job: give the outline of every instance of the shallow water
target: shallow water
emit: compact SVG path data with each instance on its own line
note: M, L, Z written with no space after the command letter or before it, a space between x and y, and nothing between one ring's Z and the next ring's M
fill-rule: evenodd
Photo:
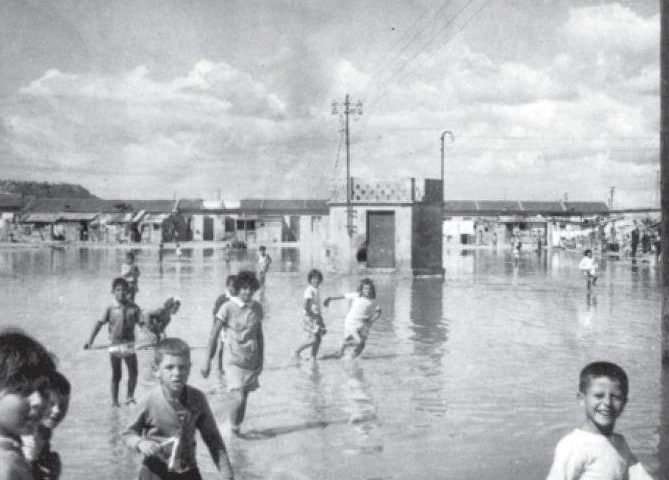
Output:
M624 260L603 262L601 278L592 295L587 296L574 254L556 253L550 258L526 251L516 264L507 252L445 250L446 281L386 275L373 276L384 315L374 326L362 360L292 363L290 354L301 340L301 297L307 270L313 266L327 270L313 255L293 249L269 250L275 260L260 299L265 307L266 360L260 389L250 395L244 439L225 437L239 479L324 479L545 478L556 441L581 420L576 398L578 370L587 362L604 358L621 364L630 376L631 399L617 427L651 472L667 467L667 411L660 408L669 391L669 381L660 369L660 278L653 264ZM74 389L70 413L54 434L54 448L62 454L65 479L135 479L139 459L120 442L119 433L129 418L129 408L111 409L108 390L109 366L105 350L81 350L93 324L111 301L110 281L119 270L125 251L121 249L69 249L63 250L0 251L0 326L19 325L55 352ZM155 250L136 253L141 274L137 304L152 309L174 294L182 298L182 308L167 331L197 347L204 346L211 324L211 307L229 272L220 249L188 249L180 261L168 250L161 267ZM205 349L195 348L191 384L205 391L221 426L225 423L227 394L215 373L206 381L199 374ZM328 331L320 352L333 352L342 334L346 302L337 302L324 312ZM360 277L327 273L320 297L354 290ZM138 396L152 385L147 351L142 353ZM200 442L198 457L205 478L215 478L212 464ZM250 265L255 252L233 258L232 271ZM104 330L95 343L107 343Z

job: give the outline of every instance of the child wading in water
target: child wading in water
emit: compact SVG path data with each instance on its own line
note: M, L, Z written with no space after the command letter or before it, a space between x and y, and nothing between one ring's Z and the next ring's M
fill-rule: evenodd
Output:
M147 316L148 320L146 325L147 329L152 335L151 342L158 342L166 337L165 329L171 321L172 315L176 314L180 308L181 304L180 300L174 297L170 297L165 301L163 306L149 312Z
M260 246L258 250L259 250L259 257L256 266L256 270L260 288L264 287L266 275L269 269L272 262L272 259L270 255L266 253L266 246Z
M237 292L235 289L234 284L236 276L234 275L228 275L226 279L226 292L218 296L214 303L213 312L213 321L212 328L216 328L216 316L221 306L228 301L234 296L237 296ZM224 374L222 362L223 354L223 348L225 337L223 330L219 334L219 339L220 341L216 351L210 352L210 361L215 355L217 358L217 365L219 373Z
M125 279L128 284L127 299L134 304L136 293L139 291L138 286L138 280L140 273L138 266L135 263L135 256L133 252L128 252L126 255L126 260L121 269L121 276Z
M195 434L198 429L214 462L225 479L233 479L233 473L223 441L205 395L199 390L187 384L191 366L190 348L183 340L176 338L168 338L161 341L156 347L154 357L154 372L159 381L158 385L140 400L133 418L123 436L127 445L132 449L142 454L142 464L139 474L139 480L201 480L196 460L196 445Z
M321 271L317 269L312 269L308 274L307 279L309 284L306 288L303 297L304 301L303 308L303 327L306 335L305 342L295 351L295 356L300 359L300 353L311 346L311 358L316 360L322 337L327 332L324 323L321 313L320 304L319 287L323 280L323 276Z
M586 366L580 373L578 398L585 415L583 426L575 429L560 440L555 450L554 460L547 480L566 480L589 479L616 480L651 480L652 477L648 474L631 451L623 435L614 432L615 424L626 404L628 396L628 378L623 369L615 364L607 362L595 362Z
M347 347L353 347L353 352L352 357L354 358L360 355L364 349L369 331L372 325L381 316L381 308L378 306L374 307L373 301L376 297L375 288L372 280L364 277L361 281L357 292L348 293L342 296L329 297L324 300L324 306L327 307L330 301L340 299L347 299L352 300L347 314L345 320L345 325L344 338L337 354L340 358L343 354Z
M224 328L225 334L223 365L228 390L234 395L234 403L230 413L231 430L235 434L239 434L241 424L245 416L248 394L259 387L259 376L263 369L264 357L264 341L262 323L264 314L262 305L253 299L253 295L259 288L259 284L253 272L241 271L236 277L233 284L237 295L221 305L216 317L216 321L209 339L209 354L201 372L205 378L209 375L211 360L215 351L220 332Z
M106 309L102 319L96 322L88 340L84 345L84 349L88 349L92 345L97 334L104 324L108 324L110 341L109 352L112 371L111 387L112 405L119 406L118 395L120 382L122 375L122 361L125 361L128 372L127 395L126 405L135 403L134 392L137 383L138 367L134 344L135 340L135 326L144 324L140 319L140 308L127 299L128 284L124 278L115 278L112 283L112 293L115 299L115 303Z
M584 255L580 262L578 267L583 273L586 278L587 286L588 291L591 287L591 285L596 285L597 279L597 265L596 261L592 258L592 252L589 248L584 251Z

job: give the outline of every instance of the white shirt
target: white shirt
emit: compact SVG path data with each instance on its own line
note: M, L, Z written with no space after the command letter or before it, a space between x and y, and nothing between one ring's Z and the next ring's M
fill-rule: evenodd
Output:
M586 271L594 275L595 274L597 269L597 265L594 259L590 257L584 256L581 260L579 264L579 269L583 271Z
M623 435L619 434L614 434L608 437L578 428L568 434L559 441L556 447L553 464L546 480L653 480L650 476L632 453Z
M304 292L303 298L306 306L306 300L311 300L311 312L304 312L305 314L310 313L317 315L321 315L320 300L320 294L319 289L314 287L310 283L306 288Z
M371 318L374 312L374 303L367 297L361 296L359 292L346 293L344 298L351 300L350 307L345 319L345 330L351 332L357 330L365 325L365 322Z

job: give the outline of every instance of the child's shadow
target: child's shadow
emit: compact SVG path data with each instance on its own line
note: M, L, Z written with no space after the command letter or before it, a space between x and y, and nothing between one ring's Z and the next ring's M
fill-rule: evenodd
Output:
M329 421L309 421L299 424L262 429L250 430L239 434L239 437L246 440L260 440L272 438L279 436L301 431L313 429L322 429L332 424L345 424L349 422L346 418L341 420Z

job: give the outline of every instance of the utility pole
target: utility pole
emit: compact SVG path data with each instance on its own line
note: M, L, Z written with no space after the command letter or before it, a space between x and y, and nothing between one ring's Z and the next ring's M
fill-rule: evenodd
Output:
M351 113L362 115L362 102L360 101L353 105L350 102L349 94L345 94L345 99L343 103L339 103L335 101L332 102L332 114L343 114L345 118L345 131L346 153L346 182L347 192L346 196L347 210L347 220L346 224L349 237L352 237L353 233L352 219L351 200L351 187L350 164L350 151L349 128L349 116Z
M446 135L450 136L451 141L454 141L454 137L451 131L447 130L442 132L440 137L441 145L441 175L442 197L441 199L443 203L445 191L445 181L444 158L444 138Z
M661 106L660 144L660 191L661 213L661 226L662 296L662 364L669 365L669 254L669 206L669 14L668 10L669 6L666 1L660 2L661 18L660 44Z
M609 209L613 209L614 194L615 190L615 186L611 186L610 189L609 202Z

